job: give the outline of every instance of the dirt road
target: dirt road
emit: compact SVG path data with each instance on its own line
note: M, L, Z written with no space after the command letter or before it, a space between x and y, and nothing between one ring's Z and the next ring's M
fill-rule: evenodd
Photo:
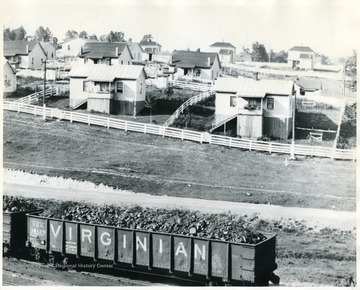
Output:
M356 225L356 213L352 212L341 212L332 210L286 207L272 205L252 204L210 200L206 200L191 198L185 198L165 196L157 196L141 193L134 193L129 191L104 189L76 189L56 187L50 187L42 185L34 185L4 182L3 187L4 193L10 195L43 198L53 198L63 200L72 200L111 204L125 204L129 205L138 204L142 206L152 207L181 208L211 213L229 212L240 215L258 215L260 218L269 220L288 219L293 219L305 222L309 227L318 228L318 229L326 227L337 228L343 230L353 230Z

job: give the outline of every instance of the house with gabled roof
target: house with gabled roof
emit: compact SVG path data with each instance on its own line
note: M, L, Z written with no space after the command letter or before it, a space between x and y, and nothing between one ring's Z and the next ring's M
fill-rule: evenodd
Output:
M170 64L171 67L175 67L177 71L174 76L178 78L185 77L202 80L213 81L219 77L221 72L221 66L218 53L210 52L205 52L182 50L174 50L172 57L172 61Z
M90 42L94 42L94 40L87 39L76 37L68 39L58 44L57 53L57 57L60 58L64 58L68 59L68 58L72 59L77 58L81 51L81 47L85 45L85 43Z
M133 57L130 51L129 47L126 42L86 42L82 47L80 52L79 57L84 60L84 64L88 63L95 64L102 64L113 65L117 64L124 65L131 65L132 63Z
M160 52L162 46L158 43L150 39L144 39L146 40L141 40L140 43L139 43L142 48L144 52L143 59L144 60L152 61L153 59L153 55L154 55Z
M137 65L124 65L88 64L80 64L74 66L69 73L70 81L70 100L69 104L70 108L75 109L87 104L87 111L91 111L109 114L112 113L136 116L145 106L146 74L143 66Z
M17 77L15 68L4 58L3 60L4 64L3 65L3 77L4 75L3 91L5 96L8 94L13 92L16 91L17 87Z
M213 52L217 52L219 55L219 56L221 63L235 63L236 47L230 43L228 42L216 42L212 44L211 44L209 48L209 51Z
M231 121L237 135L246 138L258 138L265 135L268 137L286 139L291 135L292 129L292 121L295 89L293 81L283 80L274 80L264 79L258 80L247 78L219 78L215 83L215 89L216 93L215 102L215 121L213 124L213 129L219 128L226 125Z
M133 64L142 64L143 60L143 54L144 52L142 48L138 42L132 42L131 38L130 40L126 42L129 47L131 53L133 58L132 61Z
M304 46L295 46L288 50L288 63L292 68L303 69L307 69L312 70L316 61L316 54L310 47Z
M56 49L54 45L49 42L27 41L4 41L3 44L4 45L3 50L4 56L15 68L36 69L42 69L44 65L43 66L43 61L48 60L56 60Z

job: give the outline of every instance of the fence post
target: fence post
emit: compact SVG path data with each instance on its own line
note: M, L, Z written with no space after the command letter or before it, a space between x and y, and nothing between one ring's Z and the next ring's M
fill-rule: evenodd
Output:
M91 121L90 123L90 119L91 115L88 115L88 125L90 125Z
M20 103L18 101L17 105L18 109L17 107L17 112L20 113Z
M53 110L55 109L50 109L50 118L53 119Z
M127 132L127 121L125 121L125 132Z
M144 134L146 134L147 124L145 122L144 127Z
M110 120L111 119L107 118L107 127L109 130L110 126Z
M181 140L183 140L184 132L184 130L182 130L181 133Z
M164 126L162 126L163 131L162 136L165 137L165 131L166 127Z
M269 146L269 152L271 155L272 149L272 143L270 141Z
M230 136L229 141L229 146L231 149L232 145L232 138Z
M73 123L73 112L70 112L70 123Z
M200 140L201 145L202 144L204 140L204 134L202 131L200 137L201 137Z
M209 144L212 144L212 134L210 134L209 139Z
M252 145L252 140L250 140L249 145L249 151L251 151Z
M34 116L36 116L36 106L34 106Z

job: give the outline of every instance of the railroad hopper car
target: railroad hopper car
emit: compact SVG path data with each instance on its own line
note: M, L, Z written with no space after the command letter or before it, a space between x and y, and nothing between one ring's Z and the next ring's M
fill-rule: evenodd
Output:
M275 260L276 252L276 236L271 237L257 244L247 244L221 241L209 239L171 234L120 228L42 217L34 215L27 215L27 237L26 246L30 248L30 253L38 260L43 258L54 263L60 263L69 265L79 263L97 263L98 265L107 264L120 269L133 269L137 271L150 272L162 275L191 279L195 281L203 281L208 284L224 285L251 285L266 286L271 281L275 284L279 284L279 277L272 272L277 268Z
M9 255L15 256L23 254L25 248L24 246L26 241L27 235L26 236L27 229L26 214L31 213L36 214L34 213L39 213L43 210L35 210L33 211L29 211L7 212L3 212L3 231L2 229L3 237L3 252L4 256Z

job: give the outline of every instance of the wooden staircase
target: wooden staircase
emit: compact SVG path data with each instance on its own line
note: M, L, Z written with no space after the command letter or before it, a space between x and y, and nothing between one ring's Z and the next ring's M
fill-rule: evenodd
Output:
M238 116L238 114L234 114L236 115L227 116L224 118L218 121L214 121L212 124L212 128L210 129L210 133L211 132L222 125L233 119Z
M87 103L88 99L84 99L82 100L77 104L75 105L73 109L77 109L78 108L84 104Z
M215 91L211 90L206 92L205 92L190 98L179 107L173 114L164 124L164 125L162 126L167 127L173 123L176 118L187 108L190 106L200 102L208 98L212 95L215 94Z

